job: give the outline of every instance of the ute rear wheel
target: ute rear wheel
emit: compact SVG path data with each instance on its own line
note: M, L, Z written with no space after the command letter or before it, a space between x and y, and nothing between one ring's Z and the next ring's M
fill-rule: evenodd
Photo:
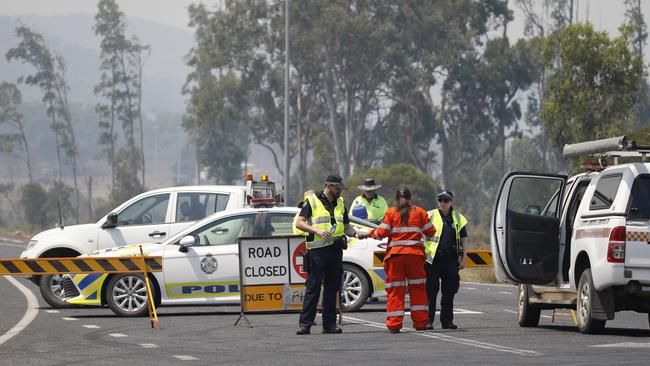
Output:
M534 306L529 303L529 299L531 291L531 287L529 285L519 284L518 299L518 310L517 314L518 318L518 322L521 327L537 327L539 323L541 310Z
M593 318L593 302L597 292L594 287L590 269L586 269L581 275L578 287L577 302L577 320L579 329L581 333L591 334L600 332L605 327L606 320L598 319Z
M106 288L106 297L108 305L115 314L124 317L140 317L148 314L148 301L147 290L144 278L141 274L119 274L111 278ZM156 290L152 286L152 291ZM156 294L152 294L156 299Z
M351 264L343 263L343 275L341 287L341 310L347 312L357 311L365 304L369 295L370 288L368 279L363 271Z
M55 275L42 275L40 279L39 286L40 291L43 298L52 308L71 308L76 305L70 304L63 300L65 297L65 293L64 289L62 285L62 276L57 274Z

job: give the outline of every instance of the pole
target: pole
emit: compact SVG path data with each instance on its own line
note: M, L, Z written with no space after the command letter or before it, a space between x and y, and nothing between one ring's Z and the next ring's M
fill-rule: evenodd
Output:
M284 188L284 204L286 207L289 197L289 75L290 71L289 66L289 56L290 52L289 43L289 4L290 0L285 0L285 67L284 90L284 178L283 182Z

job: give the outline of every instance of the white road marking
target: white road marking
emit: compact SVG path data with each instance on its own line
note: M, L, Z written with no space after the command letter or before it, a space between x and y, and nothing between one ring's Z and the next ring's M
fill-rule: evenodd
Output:
M472 287L464 287L461 289L466 290L476 290L476 288Z
M0 345L1 345L18 334L28 326L34 319L38 313L38 300L30 290L12 277L8 276L2 276L21 291L27 300L27 308L21 320L13 327L0 337Z
M499 291L499 293L504 294L512 295L512 293L511 292Z
M149 343L144 343L142 344L138 344L142 347L145 348L157 348L159 347L155 344Z
M492 350L500 352L510 353L522 356L541 356L544 354L534 351L514 348L491 343L482 342L469 339L456 337L440 333L415 331L414 329L408 328L404 328L401 330L420 336L439 340L454 343L465 345L478 348ZM344 316L343 318L356 323L367 326L386 330L385 324L369 321L348 316Z
M199 360L199 359L192 356L186 355L176 355L172 356L180 360L186 361Z
M464 309L455 308L453 311L454 314L463 314L467 315L484 314L483 312L475 311L468 310ZM405 311L405 315L410 315L410 311ZM440 310L438 310L437 309L436 314L440 314Z
M79 320L78 318L70 317L62 317L63 320L68 321L75 321Z
M100 329L101 327L97 325L83 325L84 328L93 329Z
M61 312L57 310L56 310L46 310L47 313L52 314L57 314Z
M108 334L109 336L117 338L121 338L128 337L128 335L120 333L112 333Z
M630 342L625 342L621 343L607 344L597 345L593 345L587 347L611 348L650 348L650 343Z
M503 310L506 312L517 314L519 312L511 310L507 309Z

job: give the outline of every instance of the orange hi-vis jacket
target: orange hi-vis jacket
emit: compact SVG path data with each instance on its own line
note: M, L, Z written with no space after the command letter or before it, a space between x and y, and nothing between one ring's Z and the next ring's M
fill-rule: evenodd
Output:
M435 229L428 215L425 210L412 204L408 221L405 225L401 221L400 213L396 208L392 207L387 210L381 224L375 229L370 232L370 236L379 239L389 237L385 260L396 254L407 254L418 255L426 257L423 242L425 237L432 237L435 233Z

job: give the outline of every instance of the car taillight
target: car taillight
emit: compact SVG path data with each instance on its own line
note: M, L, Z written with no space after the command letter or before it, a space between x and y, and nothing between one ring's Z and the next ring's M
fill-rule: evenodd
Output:
M607 261L613 263L623 263L625 260L625 253L626 231L626 226L617 226L619 227L614 227L610 233L608 245L607 257Z

